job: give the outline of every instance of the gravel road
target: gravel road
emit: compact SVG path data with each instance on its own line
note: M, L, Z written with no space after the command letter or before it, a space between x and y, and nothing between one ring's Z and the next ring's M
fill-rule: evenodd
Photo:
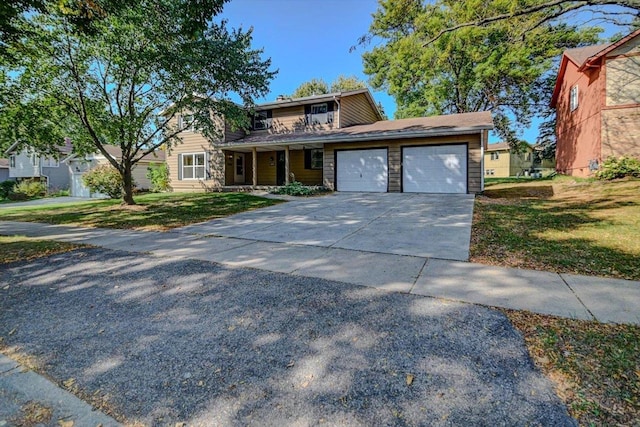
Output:
M25 263L5 265L0 272L0 335L6 350L17 350L35 358L49 377L92 402L106 405L110 414L121 421L149 425L293 425L488 425L575 425L545 377L534 369L520 336L500 312L476 306L372 289L341 283L248 269L232 269L211 263L174 258L161 258L101 249L82 249Z

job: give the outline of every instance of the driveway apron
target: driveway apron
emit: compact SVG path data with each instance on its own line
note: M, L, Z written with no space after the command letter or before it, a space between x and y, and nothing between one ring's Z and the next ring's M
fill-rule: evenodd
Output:
M328 196L289 202L265 209L243 213L225 218L188 226L175 230L182 233L239 238L260 241L327 247L400 255L406 255L464 261L468 260L474 195L407 194L385 193L336 193Z

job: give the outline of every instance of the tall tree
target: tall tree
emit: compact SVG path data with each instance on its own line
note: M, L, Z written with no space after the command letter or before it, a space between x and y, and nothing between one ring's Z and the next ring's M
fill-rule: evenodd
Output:
M335 92L348 91L366 88L366 83L359 79L355 76L348 76L340 75L331 83L330 88L330 92Z
M303 83L295 90L291 96L291 98L299 98L317 95L325 94L329 92L329 88L327 84L323 79L319 78L314 78L309 81Z
M262 51L251 48L251 31L229 30L224 21L214 23L213 18L225 1L192 2L187 0L142 0L131 4L95 23L95 30L88 32L78 32L75 26L54 13L34 14L28 22L32 34L27 43L14 53L20 61L2 70L6 87L15 88L0 106L0 137L29 144L44 140L45 130L50 144L57 145L64 136L72 137L77 153L101 152L119 172L124 182L123 201L133 205L132 169L141 158L161 146L169 148L181 142L180 129L173 118L187 111L188 123L182 123L183 127L193 126L209 138L219 137L221 131L217 118L221 116L236 126L246 126L248 121L245 109L229 100L230 94L237 94L245 105L251 106L255 97L264 96L275 73L270 70L270 60L261 59ZM120 159L110 158L104 145L117 145L123 153ZM201 19L206 11L209 15L205 21ZM29 121L38 125L30 128Z
M518 131L528 126L533 115L540 114L548 105L553 80L549 74L554 60L564 49L595 42L599 30L594 28L578 28L562 23L547 21L539 24L545 12L522 16L508 21L499 21L483 27L472 26L461 28L453 32L441 32L473 19L481 10L483 14L498 14L517 6L519 0L473 0L462 2L454 0L439 0L434 3L424 3L420 0L381 0L368 33L383 42L363 54L365 73L369 75L373 88L386 90L397 100L397 118L492 110L497 133L516 147L518 143ZM523 37L522 28L528 29Z

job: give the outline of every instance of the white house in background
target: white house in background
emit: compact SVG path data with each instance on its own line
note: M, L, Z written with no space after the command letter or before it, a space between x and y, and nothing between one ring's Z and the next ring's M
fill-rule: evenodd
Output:
M32 148L28 146L21 146L18 142L11 145L5 152L9 162L9 179L14 179L18 181L26 179L35 179L45 182L48 190L65 190L70 188L70 177L68 168L60 163L60 159L70 154L72 150L71 144L68 140L65 145L57 148L59 154L51 156L47 156L39 154Z
M9 160L5 158L0 158L0 183L9 179Z
M110 164L108 159L100 153L83 156L79 156L75 154L71 154L62 160L61 162L65 164L70 177L70 195L76 197L90 197L99 198L104 196L98 193L92 193L84 184L82 177L88 171L100 165ZM132 173L135 187L140 190L147 190L152 186L147 176L147 168L153 164L161 164L165 162L165 153L161 149L144 157L134 166ZM110 156L119 161L122 153L120 148L116 146L108 145L104 148Z

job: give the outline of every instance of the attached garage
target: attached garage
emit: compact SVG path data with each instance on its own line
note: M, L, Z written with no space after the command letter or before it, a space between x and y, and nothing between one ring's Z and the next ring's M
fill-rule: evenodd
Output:
M381 149L349 150L336 151L336 173L337 191L370 192L388 192L388 153L386 148Z
M448 144L442 145L407 147L402 147L402 191L413 193L467 193L467 163L468 149L466 144Z

